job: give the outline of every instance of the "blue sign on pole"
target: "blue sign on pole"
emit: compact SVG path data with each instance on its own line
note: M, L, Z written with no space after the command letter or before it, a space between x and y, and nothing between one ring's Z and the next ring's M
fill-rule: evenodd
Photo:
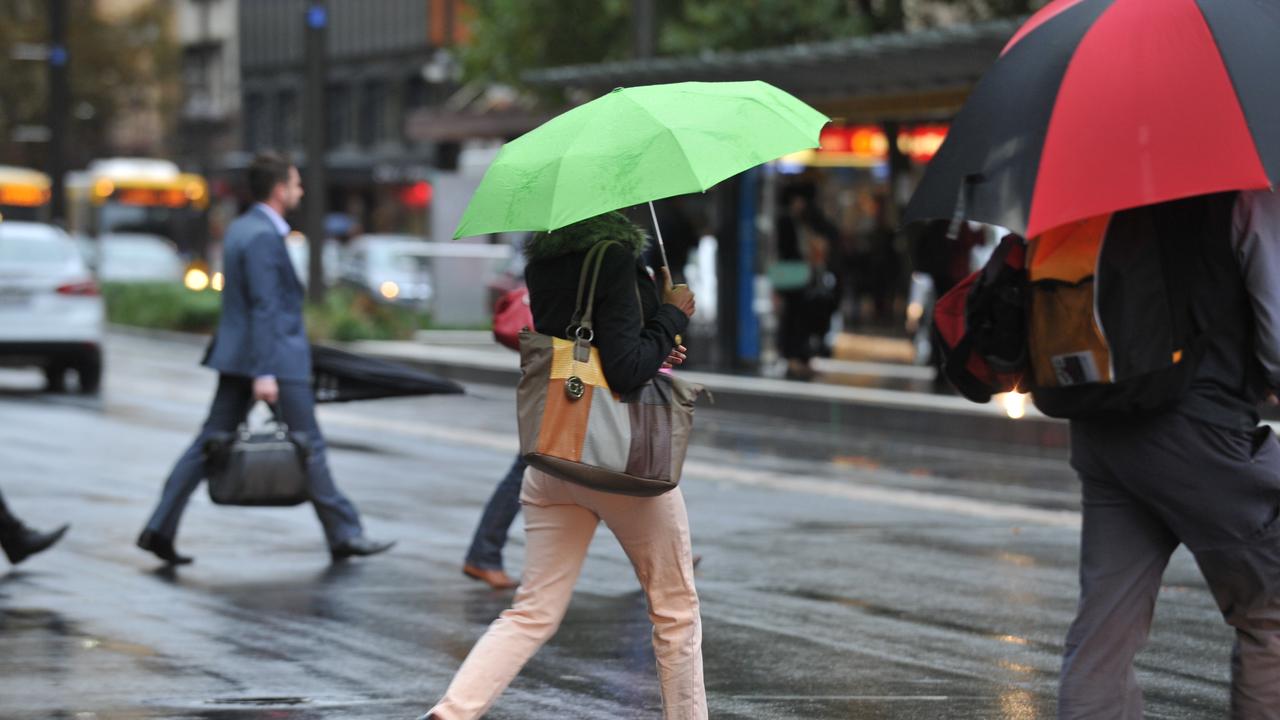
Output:
M325 8L320 6L313 6L308 9L307 18L308 26L314 29L324 28L327 24L327 12Z
M755 270L757 237L755 220L758 207L758 198L760 182L760 168L756 167L741 174L739 195L738 235L739 245L737 319L738 341L737 346L738 360L753 362L759 360L761 349L759 321L755 314Z
M59 45L54 45L49 49L48 57L50 64L60 67L66 65L68 61L68 53L66 47Z

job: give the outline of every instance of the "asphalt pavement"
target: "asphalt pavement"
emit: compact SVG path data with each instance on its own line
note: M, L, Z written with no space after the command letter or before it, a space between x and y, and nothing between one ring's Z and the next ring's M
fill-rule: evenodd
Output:
M202 348L189 343L116 335L109 341L104 394L98 399L42 394L38 372L0 371L0 486L17 514L40 528L70 520L75 526L60 546L0 575L0 720L413 719L437 698L469 648L510 599L460 575L461 559L482 506L516 452L512 391L500 386L471 385L467 396L374 401L320 409L335 477L362 512L370 536L400 540L389 555L332 566L310 508L238 509L215 507L198 491L177 541L197 562L171 572L132 545L171 464L190 441L207 409L216 377L196 365ZM711 409L701 411L684 481L700 572L707 690L713 719L937 718L1026 720L1052 717L1061 642L1075 606L1079 515L1076 485L1061 456L1023 455L872 432L839 433L793 421L770 422ZM659 718L660 706L644 602L628 563L607 531L600 531L560 634L537 655L488 717L497 719ZM1151 642L1138 659L1150 718L1225 717L1230 637L1188 554L1179 550L1166 574ZM507 555L509 572L522 566L523 536L518 520Z

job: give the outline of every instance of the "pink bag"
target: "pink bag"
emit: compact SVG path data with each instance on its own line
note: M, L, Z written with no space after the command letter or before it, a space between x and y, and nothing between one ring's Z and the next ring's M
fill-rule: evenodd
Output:
M496 301L493 322L493 332L495 340L506 348L520 351L519 337L521 330L527 328L532 330L534 326L527 287L521 287L507 292Z

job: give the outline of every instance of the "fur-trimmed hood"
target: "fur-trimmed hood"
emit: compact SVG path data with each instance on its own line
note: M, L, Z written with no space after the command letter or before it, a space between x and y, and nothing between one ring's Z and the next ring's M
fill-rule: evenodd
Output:
M525 243L524 254L529 261L546 259L583 251L601 241L613 240L630 249L636 257L640 256L648 245L649 239L645 232L619 212L613 211L596 216L550 232L537 232Z

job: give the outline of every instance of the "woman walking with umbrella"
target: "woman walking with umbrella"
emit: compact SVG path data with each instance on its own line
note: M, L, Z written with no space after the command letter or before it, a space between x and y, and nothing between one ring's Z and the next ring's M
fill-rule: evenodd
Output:
M622 396L652 381L662 367L683 363L684 350L677 341L695 310L693 294L684 286L673 286L669 269L663 266L656 282L641 258L648 242L643 231L614 210L703 189L735 173L798 148L817 146L818 132L827 119L788 95L762 83L687 83L618 90L558 117L504 148L486 175L461 222L457 236L509 230L538 230L525 249L530 261L526 271L535 330L543 335L589 342L598 356L606 390ZM596 526L603 520L626 551L647 596L665 720L703 720L708 712L703 682L699 604L695 588L688 519L680 488L645 497L604 492L531 468L525 475L520 502L525 506L526 567L512 608L502 613L472 650L441 699L421 720L468 720L483 716L528 660L554 634L565 613Z

